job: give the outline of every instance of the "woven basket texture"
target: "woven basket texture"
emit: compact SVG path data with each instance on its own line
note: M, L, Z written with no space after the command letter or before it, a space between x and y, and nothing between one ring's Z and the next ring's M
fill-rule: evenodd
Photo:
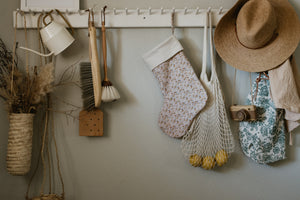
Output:
M24 175L28 173L30 169L31 162L32 148L33 122L34 114L26 113L25 114L21 113L13 113L9 115L9 121L10 125L9 130L7 150L7 155L6 160L8 173L15 175Z
M64 198L58 195L54 194L44 194L38 197L35 197L31 199L28 200L63 200Z

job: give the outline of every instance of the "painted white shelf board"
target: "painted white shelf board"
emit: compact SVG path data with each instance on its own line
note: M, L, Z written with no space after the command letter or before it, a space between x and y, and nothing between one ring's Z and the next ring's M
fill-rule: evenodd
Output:
M174 9L116 9L112 10L106 10L106 28L154 28L171 27L171 16ZM207 11L207 9L175 9L175 27L204 27L205 14ZM63 14L69 21L74 28L87 28L88 24L88 13L83 10L79 10L78 12L68 12ZM27 28L37 28L37 20L41 12L33 13L35 12L24 12L21 16L20 11L17 16L17 28L24 28L24 14L26 19ZM211 11L212 13L213 25L216 26L218 22L227 10L228 9L219 10L221 9L212 9ZM95 27L101 27L101 18L100 11L95 11ZM55 21L64 24L63 19L58 15L54 12L52 15ZM15 28L15 23L16 11L14 11L13 14L14 24Z

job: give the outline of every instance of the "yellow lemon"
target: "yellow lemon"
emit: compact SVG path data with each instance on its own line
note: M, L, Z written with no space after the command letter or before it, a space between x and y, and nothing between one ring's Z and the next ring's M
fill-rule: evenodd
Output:
M200 155L195 154L191 156L190 157L189 161L191 165L195 167L199 167L201 165L202 159Z
M228 155L226 151L222 149L223 150L218 151L215 156L215 158L217 165L221 167L222 166L228 161Z
M215 161L213 157L209 156L205 157L204 157L202 164L202 167L207 170L209 170L213 168L214 168L215 164Z

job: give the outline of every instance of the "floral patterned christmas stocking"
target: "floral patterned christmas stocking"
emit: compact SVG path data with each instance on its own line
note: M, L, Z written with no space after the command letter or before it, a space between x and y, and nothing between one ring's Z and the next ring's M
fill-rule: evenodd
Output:
M174 36L171 36L155 48L144 55L144 59L151 69L157 79L158 79L164 99L159 118L159 125L163 132L172 137L178 138L183 136L188 129L191 122L197 113L205 106L207 99L207 95L204 89L196 75L190 63L184 55L182 46Z

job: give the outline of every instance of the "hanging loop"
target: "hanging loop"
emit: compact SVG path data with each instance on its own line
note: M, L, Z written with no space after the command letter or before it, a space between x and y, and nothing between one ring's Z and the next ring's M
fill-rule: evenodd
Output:
M175 27L175 9L173 8L171 15L171 27L172 35L174 35Z
M52 15L50 14L54 11L52 10L48 12L43 18L43 23L46 27L48 25L54 20ZM48 23L46 23L45 19L48 17L50 17L51 21Z
M94 13L92 9L91 8L89 9L85 10L89 12L88 19L88 23L90 27L90 25L94 26Z
M56 9L55 10L61 17L69 27L71 30L71 34L74 35L74 30L72 26L69 22L60 11L61 10Z
M102 24L103 22L105 26L105 11L107 7L106 5L102 8L101 13L101 18Z

